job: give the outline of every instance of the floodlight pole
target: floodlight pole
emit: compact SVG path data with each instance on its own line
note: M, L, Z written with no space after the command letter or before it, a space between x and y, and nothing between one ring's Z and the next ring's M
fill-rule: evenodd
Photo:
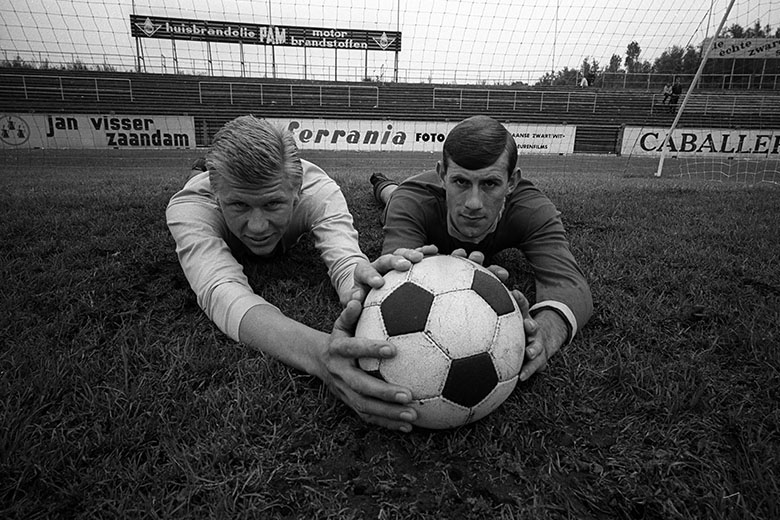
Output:
M556 1L555 13L554 18L554 34L552 50L551 78L551 85L555 75L555 56L557 39L558 21L559 2Z
M240 63L241 73L241 77L245 77L245 59L244 54L243 41L241 40L239 41Z
M656 177L660 177L661 175L666 154L667 143L678 124L686 104L695 86L698 82L702 74L705 65L715 41L718 37L736 0L731 0L717 29L708 43L706 50L703 55L701 62L695 75L689 86L685 96L675 116L675 118L671 126L667 131L662 142L661 153L658 168L655 174Z
M136 72L141 73L141 48L140 39L137 35L135 38L136 48L135 65L136 63ZM131 14L134 16L136 13L135 4L135 0L132 0L131 5Z
M277 76L276 71L275 48L274 41L276 32L273 26L272 16L271 11L271 5L270 0L267 5L268 7L269 29L274 32L271 38L272 64L272 73L274 79Z
M394 52L394 62L394 82L398 84L399 64L399 52L396 46L396 50ZM396 18L396 27L397 37L400 37L400 0L397 1Z

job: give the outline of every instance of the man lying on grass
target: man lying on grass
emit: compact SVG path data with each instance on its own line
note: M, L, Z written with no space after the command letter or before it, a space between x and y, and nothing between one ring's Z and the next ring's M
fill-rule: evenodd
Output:
M166 211L167 224L174 239L180 264L200 306L217 326L232 339L274 356L289 365L318 377L342 400L368 422L408 432L417 413L406 405L412 398L408 389L386 383L360 370L354 361L361 357L392 357L396 349L391 343L352 337L367 289L384 284L381 274L393 269L405 270L435 249L403 250L382 256L371 264L359 248L357 234L345 200L337 184L320 167L299 158L293 135L253 116L243 116L229 122L217 133L205 158L204 171L195 175L171 198ZM330 333L321 332L288 318L251 288L238 258L282 256L305 233L310 232L344 308Z
M588 285L570 250L559 213L551 201L529 181L521 178L517 162L517 149L513 136L497 121L487 116L476 116L464 120L453 128L445 140L442 160L437 162L436 170L416 175L399 184L380 174L371 175L375 198L385 206L383 217L384 230L383 253L400 248L416 248L426 244L434 245L445 254L464 248L472 259L475 252L484 254L489 262L493 255L505 249L516 248L524 254L534 271L537 303L530 308L531 320L526 320L526 361L520 375L520 380L527 380L532 374L546 366L548 360L584 326L592 314L592 296Z

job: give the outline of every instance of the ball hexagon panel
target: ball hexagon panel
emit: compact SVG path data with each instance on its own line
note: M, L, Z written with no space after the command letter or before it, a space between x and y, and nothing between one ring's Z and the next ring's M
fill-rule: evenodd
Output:
M399 286L386 297L380 305L381 313L388 336L394 336L424 331L432 304L434 300L434 295L418 285L410 282L406 282Z
M453 359L444 387L441 392L442 397L462 406L473 407L485 399L494 389L499 381L492 357L486 352L465 358Z
M409 275L409 280L414 282L436 294L444 293L460 289L466 289L472 286L473 274L478 267L476 263L457 257L440 255L426 258L421 262L413 266Z
M441 348L453 359L470 356L488 350L493 340L497 319L495 312L490 308L478 294L469 289L461 291L451 292L437 295L429 314L426 330Z
M516 310L516 305L510 294L502 283L490 273L477 270L474 273L471 289L478 293L491 307L495 311L498 316L508 314Z
M492 412L506 400L515 388L518 380L517 376L509 380L498 383L490 394L481 402L472 408L473 414L469 421L475 421L480 419Z
M523 362L525 347L525 336L522 315L518 312L504 315L499 317L493 344L490 351L494 359L494 363L499 376L499 381L505 381L515 376L520 372Z
M434 398L420 401L412 404L412 406L418 413L418 418L413 424L420 427L432 429L441 429L458 427L468 423L471 415L471 409L453 403L441 397Z

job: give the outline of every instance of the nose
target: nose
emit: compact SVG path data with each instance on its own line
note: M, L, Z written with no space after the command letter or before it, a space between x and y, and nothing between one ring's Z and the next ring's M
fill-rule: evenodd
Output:
M473 211L481 209L483 205L482 202L478 186L473 186L469 192L465 204L466 208Z
M263 233L268 229L269 225L268 219L262 210L255 208L252 211L247 221L246 227L249 234L255 235L259 235Z

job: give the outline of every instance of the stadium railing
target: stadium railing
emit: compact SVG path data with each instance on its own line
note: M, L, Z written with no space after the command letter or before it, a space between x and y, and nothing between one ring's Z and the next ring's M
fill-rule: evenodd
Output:
M302 117L439 120L457 120L475 113L485 113L509 122L563 123L589 125L668 125L671 121L668 108L661 103L662 95L641 90L513 88L384 83L324 83L263 80L205 79L199 76L125 73L72 73L36 70L30 73L0 73L0 109L7 112L43 111L85 113L91 112L185 114L217 123L242 114L253 113L270 117ZM780 128L780 93L755 91L696 91L688 101L682 122L689 125L726 126L737 124L747 128Z

